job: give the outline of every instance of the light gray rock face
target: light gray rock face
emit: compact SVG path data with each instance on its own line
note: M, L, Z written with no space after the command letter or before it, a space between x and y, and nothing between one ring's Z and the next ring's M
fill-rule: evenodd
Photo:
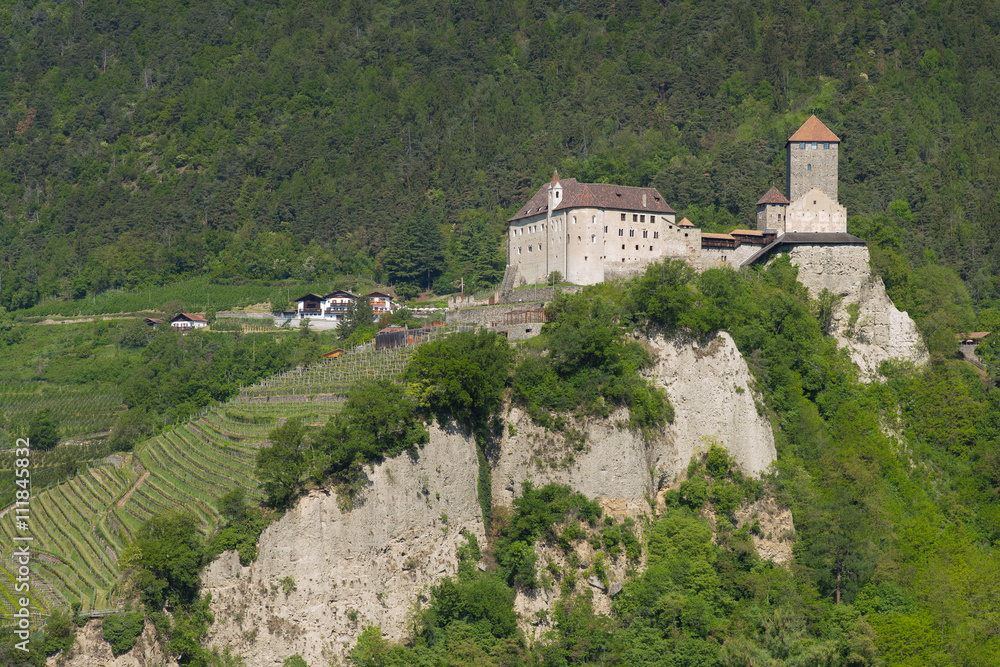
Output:
M369 475L371 483L351 512L341 512L334 493L312 492L261 536L258 561L242 568L235 553L226 552L203 573L204 591L212 594L216 624L210 629L210 644L242 654L248 667L276 666L296 652L310 664L326 664L345 657L365 625L380 624L385 636L398 640L412 632L411 613L416 600L443 577L455 574L463 527L485 542L477 491L478 465L474 442L459 432L434 428L417 462L404 455L379 465ZM644 340L656 360L647 377L667 391L676 411L675 423L647 437L627 429L628 411L619 409L608 418L571 423L585 438L568 440L535 424L517 407L506 413L507 427L496 452L490 452L494 504L511 506L526 479L540 486L552 481L566 484L601 503L609 514L619 517L649 513L647 498L682 475L693 453L707 447L706 436L722 443L746 471L758 475L775 457L771 427L756 413L748 368L728 335L723 333L703 347L689 341ZM514 604L526 624L533 618L540 624L529 628L529 636L538 636L554 597L544 592L530 598L520 594ZM610 612L610 597L598 590L595 606L604 613ZM621 581L627 566L609 564L611 581Z
M456 548L465 541L459 531L470 530L485 546L485 538L477 492L478 464L474 441L457 432L432 428L431 441L420 452L418 461L403 455L379 465L369 475L371 482L349 513L340 511L335 493L312 492L282 518L270 526L260 538L258 561L243 568L234 552L226 552L206 569L202 576L204 592L212 594L212 610L217 620L210 630L210 644L240 653L250 667L277 665L297 652L310 664L327 664L346 655L366 625L380 624L386 637L399 640L410 630L406 619L419 595L443 577L456 573Z
M654 366L647 374L654 384L665 389L675 409L675 421L649 438L627 428L628 410L618 410L607 419L576 422L572 425L585 436L580 450L564 442L564 437L534 424L526 414L513 407L507 415L508 427L492 470L494 503L509 505L520 495L522 481L531 480L537 487L552 482L568 485L603 504L611 514L633 516L650 510L646 498L662 486L672 484L687 466L693 454L706 449L714 439L728 449L744 471L757 476L776 458L773 435L769 422L757 413L749 369L730 336L723 332L703 347L692 341L657 339L646 342L654 356Z
M103 639L103 631L102 618L90 621L77 631L74 644L68 651L48 658L46 662L47 667L89 667L97 665L104 667L177 667L177 662L164 652L162 644L157 641L155 628L150 621L146 621L143 631L130 651L119 656L114 656L111 645Z
M799 279L815 299L825 289L842 298L833 315L832 332L840 346L846 348L859 369L861 380L869 381L877 376L879 365L887 359L899 359L919 365L926 363L929 357L921 336L913 320L904 312L899 311L887 295L881 278L871 276L868 249L864 246L797 246L789 253L792 263L799 267ZM856 306L858 315L854 318L848 309Z
M693 454L708 448L713 440L725 447L745 472L758 476L777 458L772 429L768 420L757 412L756 401L758 397L752 387L752 377L745 361L728 333L721 332L704 346L692 341L654 339L651 343L656 355L652 378L657 385L665 389L675 409L675 421L668 429L668 436L655 452L654 464L661 485L670 483L685 470Z

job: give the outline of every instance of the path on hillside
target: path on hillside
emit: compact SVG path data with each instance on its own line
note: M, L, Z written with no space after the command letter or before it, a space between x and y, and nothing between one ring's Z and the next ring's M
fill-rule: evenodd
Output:
M123 508L132 495L150 475L150 471L147 471L136 481L130 489L117 503L117 508Z

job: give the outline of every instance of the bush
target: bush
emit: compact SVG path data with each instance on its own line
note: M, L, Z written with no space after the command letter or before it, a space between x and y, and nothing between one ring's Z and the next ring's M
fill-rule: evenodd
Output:
M135 644L144 627L144 615L140 612L130 612L122 614L117 614L106 616L103 621L103 638L110 644L115 657L119 656L131 650Z
M360 383L351 389L347 403L317 434L312 447L319 453L316 474L321 480L330 479L336 482L350 484L367 478L362 470L365 465L407 452L416 457L419 447L428 441L429 433L416 417L416 403L405 395L403 386L388 380Z
M639 371L652 363L651 355L636 342L626 340L620 321L623 315L611 301L597 292L586 291L578 294L561 296L548 310L552 321L545 326L541 340L549 355L528 357L518 365L513 382L514 399L523 405L535 421L546 425L552 422L547 412L565 412L573 410L583 414L606 417L615 406L628 406L633 425L645 428L659 426L673 419L673 411L664 393L642 378Z
M305 432L305 428L298 419L290 419L284 424L272 430L268 437L271 445L258 451L256 462L257 477L261 480L261 486L265 496L265 501L269 506L279 509L287 508L298 493L301 484L305 460L301 447Z
M482 433L486 430L489 418L501 404L514 352L504 337L492 332L461 332L420 346L408 365L405 375L409 393L417 397L418 403L442 424L453 418L464 426Z
M48 409L43 409L35 414L29 423L27 435L31 447L42 451L54 448L59 442L58 424Z

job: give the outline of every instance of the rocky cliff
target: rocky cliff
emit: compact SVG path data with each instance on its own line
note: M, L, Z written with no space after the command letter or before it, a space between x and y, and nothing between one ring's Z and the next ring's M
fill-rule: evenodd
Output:
M432 428L431 439L415 461L404 455L375 467L369 475L371 482L351 511L344 513L332 493L313 492L261 536L258 561L243 568L234 553L225 553L203 573L204 591L212 594L216 623L211 630L211 644L241 653L250 667L280 665L283 659L298 652L310 664L325 664L348 653L365 625L379 624L387 638L399 639L411 632L411 612L421 594L442 577L454 574L462 530L470 531L486 544L477 493L478 463L473 439L456 431ZM525 480L564 483L599 501L612 515L636 515L650 510L647 498L682 474L692 454L714 439L727 447L745 470L758 475L775 457L771 426L756 412L749 370L729 336L723 333L704 346L689 341L645 340L656 361L648 376L669 393L677 418L660 433L646 438L624 427L627 415L623 410L606 419L575 423L584 438L569 441L536 425L515 407L506 414L508 425L491 463L494 503L510 506ZM526 617L552 603L543 591L536 599L518 598L517 607ZM611 578L621 581L625 565L611 568ZM599 609L607 592L596 588Z
M364 626L380 624L388 638L401 639L408 630L407 618L416 600L433 583L456 572L456 548L465 541L460 532L469 530L484 544L485 538L477 492L478 465L474 442L457 431L433 427L430 442L415 461L405 454L375 467L369 474L370 483L349 513L341 511L334 493L312 492L261 535L258 561L244 568L232 551L220 556L203 574L204 592L213 594L212 609L217 619L209 634L212 644L239 652L250 666L278 665L291 654L301 654L309 664L327 664L353 646Z
M649 511L648 498L664 485L669 485L685 470L693 454L715 440L727 448L745 471L758 476L776 458L770 423L757 413L749 369L730 336L723 331L702 347L697 341L657 338L644 341L654 356L654 365L647 375L659 387L664 388L675 408L675 420L654 437L646 437L625 427L628 411L620 410L607 419L587 420L574 424L584 438L568 445L563 436L535 425L525 413L513 407L507 415L508 426L492 471L494 503L510 505L519 492L523 481L530 480L538 486L551 482L567 484L591 498L598 499L612 513L634 515Z
M841 299L834 312L831 329L840 346L848 350L852 359L858 366L862 380L870 380L876 377L880 363L889 359L899 359L920 365L927 362L928 354L916 325L906 313L898 310L886 293L881 278L872 275L869 266L869 254L866 246L796 246L790 253L791 262L799 268L799 279L815 299L825 288Z
M103 628L101 618L90 621L76 632L75 642L69 651L55 655L47 660L47 667L91 667L99 665L103 667L178 667L177 662L165 654L162 643L157 640L156 631L151 622L147 620L142 633L131 650L119 656L114 656L111 645L103 639Z

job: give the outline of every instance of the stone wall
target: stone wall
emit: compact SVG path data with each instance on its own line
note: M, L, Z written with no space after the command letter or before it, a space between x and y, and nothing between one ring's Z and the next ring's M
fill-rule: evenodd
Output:
M816 149L811 142L805 142L805 149L800 148L800 142L790 142L788 146L787 161L787 190L789 200L794 203L810 189L817 188L826 193L834 202L838 201L838 165L839 143L828 143L829 148L825 150L823 142L817 142Z
M830 199L824 191L813 188L787 206L787 216L784 227L785 232L824 232L847 233L847 219L846 208L838 204L836 200Z

